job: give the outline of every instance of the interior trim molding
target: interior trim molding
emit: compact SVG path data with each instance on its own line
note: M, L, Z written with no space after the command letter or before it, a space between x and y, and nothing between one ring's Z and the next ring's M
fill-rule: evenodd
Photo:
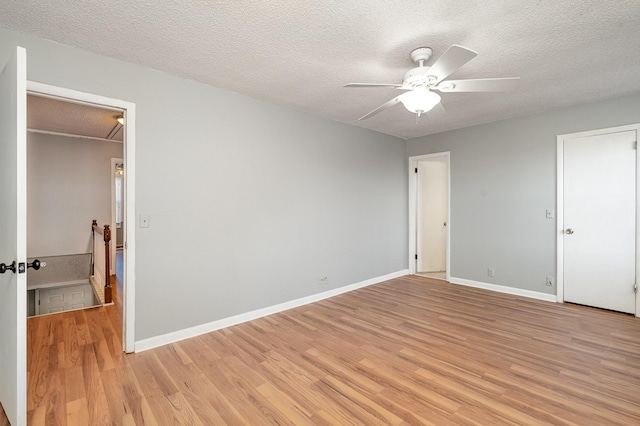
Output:
M449 283L483 289L503 293L520 296L551 302L556 302L556 295L511 287L481 282L460 278L450 277Z
M137 223L136 212L135 178L136 128L136 103L68 88L27 80L27 93L47 98L64 100L68 102L111 110L121 110L126 122L124 129L123 156L125 164L125 176L124 180L125 192L125 217L123 229L123 237L125 241L123 259L123 270L124 278L122 299L123 303L123 351L129 353L134 352L135 338L135 282L136 234L133 224Z
M165 334L141 340L135 343L135 352L140 352L218 330L298 307L319 301L392 279L408 275L408 269L395 272L356 283L286 302L268 307L255 310L241 314L200 325Z

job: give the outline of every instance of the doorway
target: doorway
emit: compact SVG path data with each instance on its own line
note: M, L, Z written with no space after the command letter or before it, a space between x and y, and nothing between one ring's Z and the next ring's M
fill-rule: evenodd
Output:
M92 94L29 81L27 85L28 94L51 99L58 100L77 105L103 109L110 115L115 111L119 116L120 126L114 125L111 135L121 131L123 144L121 152L123 168L122 179L123 210L123 215L121 228L124 251L122 257L123 280L122 315L123 350L128 353L134 352L134 305L135 283L134 279L135 255L135 235L133 227L128 228L127 224L135 223L135 104L117 99L108 98ZM106 196L107 209L111 212L103 223L113 223L112 197L114 191L109 189ZM115 245L113 243L113 268L116 266ZM111 155L107 160L107 172L111 171ZM113 179L105 174L105 178L109 184ZM86 228L90 230L90 224ZM115 273L115 269L109 272Z
M123 234L125 205L124 202L124 160L121 158L111 158L111 171L110 175L111 181L111 220L112 238L111 253L112 259L115 259L116 252L122 252L124 245L124 238ZM111 274L116 274L114 269ZM115 260L112 266L115 268Z
M410 229L409 242L410 261L409 268L410 273L448 281L450 277L449 259L450 249L450 186L449 181L450 171L450 152L410 157L409 162L409 225Z
M42 266L29 272L27 282L28 316L34 316L99 306L105 302L104 282L97 282L92 266L98 260L94 251L91 227L92 219L101 224L111 224L111 189L109 184L110 160L113 155L122 156L123 144L123 127L117 120L122 111L83 105L30 93L27 97L27 131L28 135L27 154L27 230L28 262L39 261ZM109 259L112 266L115 259L115 250Z
M558 300L627 313L636 314L636 279L638 267L637 243L638 239L638 221L637 202L639 189L637 171L638 155L636 147L639 125L633 125L558 136L557 263Z
M26 424L27 388L27 268L39 269L37 262L27 262L27 102L27 93L45 97L68 100L73 103L104 107L123 111L123 118L126 124L124 158L126 167L130 169L125 175L125 197L128 201L125 224L134 222L135 208L135 104L123 101L27 80L27 51L17 45L15 50L0 73L0 141L0 174L3 185L3 207L0 211L0 227L3 231L3 237L0 241L0 267L0 324L0 402L9 420L16 424ZM124 347L125 352L134 352L134 287L135 233L124 228L125 239L124 276L127 282L123 296L124 312L122 324Z

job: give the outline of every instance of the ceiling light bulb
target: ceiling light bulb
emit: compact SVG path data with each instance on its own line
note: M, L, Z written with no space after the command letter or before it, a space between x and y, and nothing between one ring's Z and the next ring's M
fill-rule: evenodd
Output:
M400 100L408 111L415 113L425 113L429 111L439 103L441 99L439 95L425 88L418 88L400 95Z
M115 117L119 124L124 125L124 117L121 115Z

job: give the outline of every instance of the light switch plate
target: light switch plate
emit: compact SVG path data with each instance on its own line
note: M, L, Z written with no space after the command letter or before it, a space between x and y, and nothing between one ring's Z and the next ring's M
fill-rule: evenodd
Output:
M149 228L150 224L149 221L150 223L149 215L147 214L140 214L139 219L139 224L140 228Z
M549 219L553 219L555 215L554 209L546 209L546 218Z

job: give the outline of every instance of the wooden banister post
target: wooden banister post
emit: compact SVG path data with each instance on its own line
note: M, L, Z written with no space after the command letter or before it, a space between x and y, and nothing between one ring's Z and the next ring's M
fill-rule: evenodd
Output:
M91 231L92 235L91 246L91 260L90 271L91 275L95 275L95 265L94 267L95 261L95 230L98 225L97 224L97 220L93 219L95 220L92 220L92 226Z
M109 225L104 225L104 232L105 254L105 287L104 289L105 303L112 303L112 288L111 284L110 263L110 249L111 231Z

